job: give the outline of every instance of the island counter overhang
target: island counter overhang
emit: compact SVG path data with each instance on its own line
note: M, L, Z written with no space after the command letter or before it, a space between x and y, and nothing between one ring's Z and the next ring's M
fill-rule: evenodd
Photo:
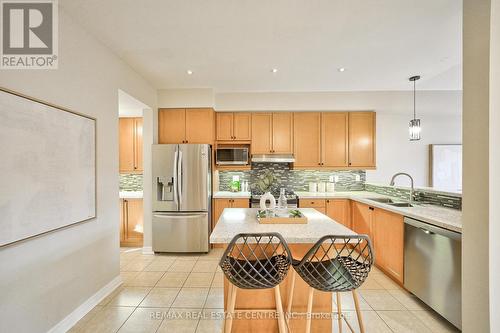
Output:
M258 209L254 208L225 208L210 237L210 243L227 246L235 235L242 233L254 233L277 232L281 234L289 246L294 259L301 259L314 244L322 237L326 235L356 235L356 233L343 225L312 208L302 208L298 209L308 218L308 224L259 224L256 217ZM252 290L246 289L238 289L236 300L236 309L275 309L274 293L272 289ZM278 332L278 324L276 318L246 315L233 319L232 332ZM294 288L292 313L302 313L306 313L309 286L297 275ZM332 293L314 290L313 313L327 314L334 316L332 306ZM311 332L332 332L332 317L324 316L312 320ZM289 293L291 286L292 267L279 287L283 306L286 310L290 300ZM291 332L305 332L306 317L302 315L291 317L289 324ZM224 309L227 310L228 291L229 281L224 277Z

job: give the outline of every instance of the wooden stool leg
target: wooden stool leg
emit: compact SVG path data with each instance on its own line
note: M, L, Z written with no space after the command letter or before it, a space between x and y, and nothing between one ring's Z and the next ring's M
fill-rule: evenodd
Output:
M357 292L356 290L352 290L353 300L354 300L355 308L357 316L360 332L363 333L365 332L364 327L362 316L359 305L359 301L358 297Z
M232 323L234 313L237 290L237 287L235 286L231 283L229 283L228 298L227 308L226 312L225 327L224 332L227 333L231 333Z
M341 301L341 297L340 292L336 292L336 299L337 303L338 317L339 333L342 333L342 314Z
M288 297L287 312L287 320L288 322L291 315L292 306L293 298L294 287L295 287L296 272L292 269L292 272L291 283Z
M306 327L306 333L310 333L311 331L311 322L312 310L313 298L314 288L310 287L309 288L308 299L307 308Z
M281 333L285 333L286 331L286 326L283 309L279 285L278 285L274 287L275 293L275 295L276 309L278 317L278 322L279 332Z

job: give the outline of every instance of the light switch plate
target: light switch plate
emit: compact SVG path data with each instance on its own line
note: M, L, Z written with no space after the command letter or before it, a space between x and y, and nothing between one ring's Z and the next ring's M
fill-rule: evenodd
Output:
M360 175L355 175L355 181L359 182L360 180Z

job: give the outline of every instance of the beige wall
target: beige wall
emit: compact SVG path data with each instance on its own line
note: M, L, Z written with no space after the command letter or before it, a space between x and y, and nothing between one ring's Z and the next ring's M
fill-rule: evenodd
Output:
M118 170L118 88L156 109L156 91L136 73L82 29L60 8L59 17L59 70L5 70L0 72L0 86L92 116L97 119L97 219L4 248L0 249L0 332L46 332L59 322L103 287L119 275L119 231Z
M209 88L201 88L197 89L164 89L158 90L158 108L179 108L202 107L214 107L214 94L213 89Z
M490 315L498 318L498 314L490 313L489 302L489 242L490 232L489 227L491 223L489 213L499 203L489 206L489 191L492 180L489 176L490 170L490 136L490 130L492 123L490 117L490 93L493 87L490 83L490 19L490 0L464 0L463 57L464 65L463 87L464 91L463 102L463 137L464 149L463 170L464 174L463 193L463 230L462 259L463 266L462 281L462 323L464 332L490 332ZM499 255L497 251L495 258Z

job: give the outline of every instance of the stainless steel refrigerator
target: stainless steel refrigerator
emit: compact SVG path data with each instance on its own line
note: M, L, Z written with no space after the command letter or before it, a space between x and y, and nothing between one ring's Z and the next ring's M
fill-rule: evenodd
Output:
M209 252L209 235L211 231L211 145L201 144L158 144L152 146L153 206L152 237L153 252Z

